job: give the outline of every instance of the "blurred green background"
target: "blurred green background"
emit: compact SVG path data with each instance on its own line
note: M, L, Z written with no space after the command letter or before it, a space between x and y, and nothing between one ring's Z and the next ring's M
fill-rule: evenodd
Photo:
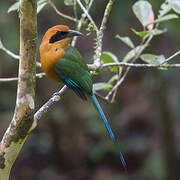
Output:
M115 145L111 143L105 128L91 102L83 102L68 89L61 101L54 105L48 113L42 118L37 127L28 138L19 156L14 165L10 179L15 180L73 180L165 180L180 180L179 165L179 154L180 147L179 143L180 135L179 131L180 125L180 80L180 69L170 69L165 71L152 69L138 69L132 68L125 81L119 89L115 104L111 104L99 99L103 109L108 118L113 129L118 138L118 143ZM141 41L129 29L134 28L139 31L141 30L140 24L133 14L131 6L137 1L129 0L116 0L108 22L104 38L103 50L112 52L120 58L124 56L129 50L122 42L115 38L116 33L122 36L129 36L137 44ZM16 12L7 13L8 8L15 2L12 0L1 0L0 5L0 37L5 47L17 54L19 53L19 20ZM161 24L161 28L167 28L169 32L154 38L146 52L159 55L163 54L167 57L171 55L180 49L180 19ZM15 105L17 82L7 82L5 83L0 83L0 135L2 137L12 118ZM38 15L38 48L43 35L47 29L56 24L64 24L69 25L72 30L76 26L71 22L57 15L52 8L48 4ZM36 109L40 108L51 96L55 92L63 86L53 82L46 77L37 80L36 97ZM13 59L1 50L0 53L0 77L16 77L18 70L18 61ZM92 63L93 49L93 35L78 40L76 46L86 59L88 63ZM105 6L109 0L96 0L90 12L97 23L101 22ZM67 14L72 15L72 8L65 6L63 0L56 0L54 2L59 10ZM98 76L94 76L94 82L96 82L108 80L109 75L107 70L103 70ZM149 0L156 14L163 0ZM127 171L124 170L121 164L119 156L119 151L123 152L127 165ZM170 61L178 63L179 56ZM38 56L39 61L39 51L37 48ZM38 68L37 72L42 72ZM103 96L105 92L101 92Z

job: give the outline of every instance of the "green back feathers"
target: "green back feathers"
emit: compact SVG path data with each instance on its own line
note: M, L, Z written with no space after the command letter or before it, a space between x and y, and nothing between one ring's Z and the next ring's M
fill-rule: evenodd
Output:
M92 92L92 80L90 72L89 73L88 68L84 60L80 54L75 48L71 47L68 47L63 57L57 62L55 66L55 70L56 72L58 71L60 73L56 73L60 76L59 74L61 73L64 77L69 78L70 78L76 83L84 90L89 94L93 93ZM63 78L61 77L60 77L61 79Z

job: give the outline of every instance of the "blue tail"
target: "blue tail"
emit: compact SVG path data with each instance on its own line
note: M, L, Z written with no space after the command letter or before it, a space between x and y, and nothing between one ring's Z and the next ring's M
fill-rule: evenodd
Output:
M99 114L105 125L110 136L113 142L114 140L115 142L115 137L113 132L106 118L100 105L95 95L94 94L93 92L92 95L92 100L95 107L99 113ZM123 165L126 170L127 168L127 166L122 153L120 151L120 157L122 164Z
M92 96L92 100L95 107L99 113L99 114L105 125L110 136L113 142L114 140L115 142L115 138L114 133L113 133L111 128L106 118L100 105L95 95L94 94L93 92L91 98Z

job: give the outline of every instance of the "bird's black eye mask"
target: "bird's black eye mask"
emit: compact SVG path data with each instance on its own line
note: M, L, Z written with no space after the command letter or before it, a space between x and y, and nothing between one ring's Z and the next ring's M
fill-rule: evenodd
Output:
M49 41L49 43L53 43L60 40L65 39L67 36L68 38L68 30L67 32L61 31L57 31L55 35L54 33L53 37L52 35Z
M68 37L78 36L82 36L84 35L80 32L73 30L69 30L67 31L57 31L56 34L55 34L50 38L49 43L53 43L57 41L59 41Z

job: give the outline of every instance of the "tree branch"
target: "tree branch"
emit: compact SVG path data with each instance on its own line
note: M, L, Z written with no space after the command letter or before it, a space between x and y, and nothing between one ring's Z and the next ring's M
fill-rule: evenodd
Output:
M116 91L117 88L122 84L126 77L131 67L127 67L127 68L124 73L123 75L116 83L106 96L105 98L109 101L109 99L113 92ZM149 44L153 37L153 35L152 35L145 41L144 45L142 41L141 46L141 47L137 52L133 59L132 58L132 63L133 63L138 59L141 54Z
M121 62L119 63L110 63L104 64L103 63L102 68L116 66L128 67L139 68L179 68L180 66L180 64L141 64L131 63Z
M102 41L104 34L105 27L110 13L112 8L112 6L114 2L114 0L109 0L109 1L106 7L102 21L99 32L98 31L97 38L97 45L96 54L95 58L94 63L98 68L99 65L99 68L101 64L101 60L100 57L101 59L102 50L102 46L103 42Z
M15 59L19 59L20 57L20 56L15 54L9 50L4 47L4 44L3 46L1 39L0 42L0 49L4 51L4 52L10 56Z
M0 78L0 82L8 82L17 81L18 79L18 77L13 77L11 78ZM46 74L44 73L38 73L37 72L36 77L41 78Z
M79 31L80 31L81 28L84 20L85 20L86 16L86 15L84 12L81 16L81 18L78 22L78 24L76 30ZM74 47L77 40L78 36L74 36L72 40L71 45L72 46ZM87 7L87 11L88 13L92 5L94 0L91 0L88 5Z
M49 3L53 9L54 9L56 13L62 17L70 20L75 22L79 21L77 19L72 17L60 12L56 7L54 3L50 0L49 1Z
M4 47L4 46L1 40L0 41L0 50L2 50L7 54L13 58L18 60L21 58L19 57L21 56L17 55L11 51ZM41 64L38 62L36 62L36 66L39 67L41 67Z
M48 113L48 111L52 105L56 102L58 102L61 98L61 97L64 93L66 91L67 87L65 84L62 89L58 92L57 92L54 94L53 95L38 111L34 114L34 120L33 124L31 128L31 131L36 127L38 122L47 111Z
M83 5L80 0L76 0L79 5L86 15L87 17L90 21L94 27L95 30L97 34L99 30L98 29L94 21L90 15L87 10Z
M160 66L166 63L176 56L180 54L180 50L178 51L168 58L163 62L160 64Z
M104 15L102 20L100 28L97 32L97 41L95 51L94 62L90 67L89 65L90 69L96 70L94 69L99 69L101 66L101 59L100 59L102 52L102 46L103 42L102 41L104 34L105 27L110 13L112 8L112 6L114 2L114 0L109 0L109 1L105 9Z
M128 67L127 68L123 75L116 83L106 96L106 97L102 98L105 99L108 101L109 101L110 97L113 93L114 92L116 92L118 87L120 86L125 79L131 67L136 68L179 68L180 66L180 64L164 64L166 63L176 56L180 54L180 50L178 51L169 57L163 62L159 64L144 64L128 63L124 62L114 63L109 63L103 64L101 68L106 68L114 66L124 67ZM152 38L152 36L151 35L136 55L132 61L133 62L134 62L138 59L140 55L143 51L148 45ZM93 65L92 63L92 65L88 65L89 69L92 70L96 70L95 68L91 69ZM113 97L112 100L113 101L115 97Z

